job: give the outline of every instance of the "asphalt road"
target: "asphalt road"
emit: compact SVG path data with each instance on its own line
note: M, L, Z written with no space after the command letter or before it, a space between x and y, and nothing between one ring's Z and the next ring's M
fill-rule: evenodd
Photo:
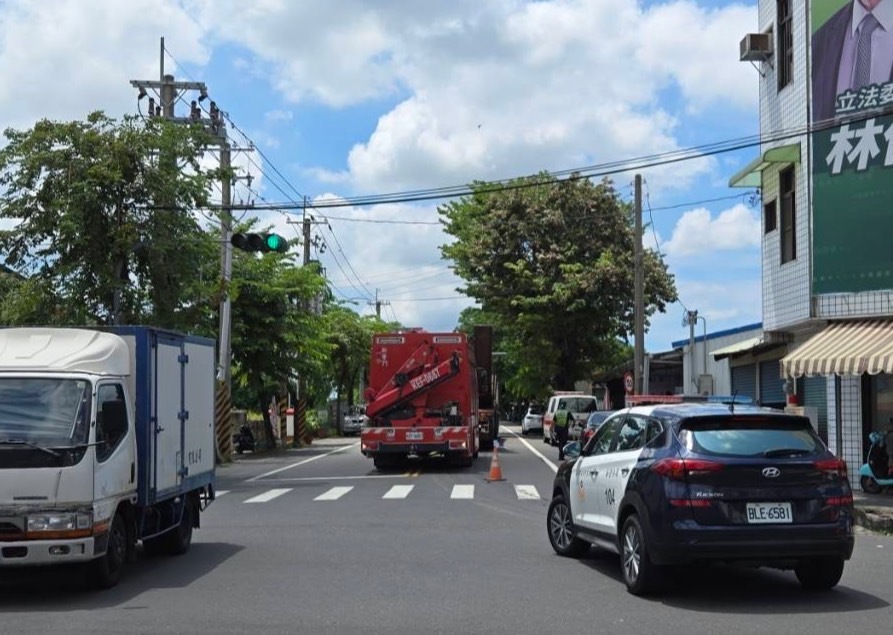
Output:
M472 469L446 468L432 461L382 475L359 453L357 440L331 440L275 458L243 458L218 470L218 489L225 492L204 514L191 551L183 557L155 559L141 556L119 587L103 592L88 591L77 571L48 570L12 575L6 570L0 581L0 617L3 633L256 633L648 633L784 633L887 632L893 619L893 538L862 532L841 584L832 592L817 595L803 592L792 573L719 567L686 571L662 596L646 599L630 596L620 582L618 558L595 550L580 561L554 556L546 536L546 510L558 451L543 444L540 436L518 437L518 427L505 426L499 458L505 482L487 482L492 457L484 452Z

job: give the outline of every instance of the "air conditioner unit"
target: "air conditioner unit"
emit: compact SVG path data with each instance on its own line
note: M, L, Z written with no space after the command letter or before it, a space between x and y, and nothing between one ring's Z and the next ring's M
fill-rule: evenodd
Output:
M770 33L753 33L745 35L740 44L740 61L758 61L760 62L768 60L772 54L772 39Z

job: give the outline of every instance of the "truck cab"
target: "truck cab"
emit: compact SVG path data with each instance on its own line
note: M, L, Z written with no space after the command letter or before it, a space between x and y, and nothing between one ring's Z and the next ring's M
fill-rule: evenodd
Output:
M182 553L188 549L201 504L213 498L215 449L213 428L214 368L213 342L142 327L122 327L118 333L84 329L48 328L0 329L0 567L87 563L97 587L115 585L140 539L149 552Z

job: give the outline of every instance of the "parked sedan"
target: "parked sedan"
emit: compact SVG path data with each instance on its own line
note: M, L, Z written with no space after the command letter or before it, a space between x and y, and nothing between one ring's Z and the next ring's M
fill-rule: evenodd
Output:
M589 414L585 427L582 429L580 437L581 445L585 446L585 445L598 429L610 415L614 414L615 411L612 410L608 411L595 411Z
M521 422L521 431L523 435L527 435L532 430L541 430L543 427L543 417L545 410L544 406L540 404L531 404L528 408Z

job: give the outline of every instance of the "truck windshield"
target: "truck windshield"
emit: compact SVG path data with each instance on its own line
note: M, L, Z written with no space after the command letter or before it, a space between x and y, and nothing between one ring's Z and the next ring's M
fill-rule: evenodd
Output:
M90 398L91 394L89 382L83 380L48 378L2 378L0 382L0 442L22 442L43 447L76 445L86 443L88 438L90 415Z

